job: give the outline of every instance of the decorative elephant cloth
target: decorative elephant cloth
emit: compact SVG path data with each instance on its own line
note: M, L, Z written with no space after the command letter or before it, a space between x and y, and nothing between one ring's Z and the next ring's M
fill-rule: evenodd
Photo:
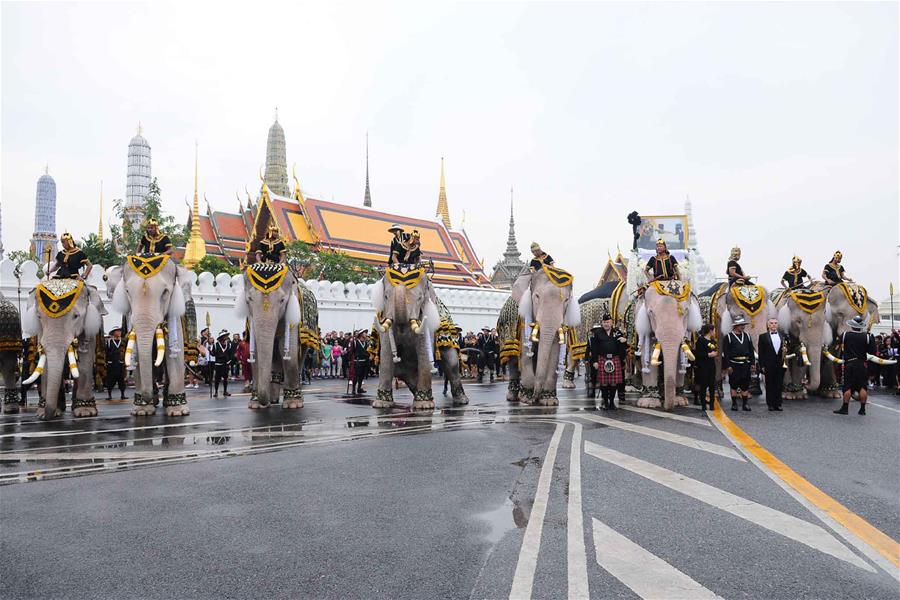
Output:
M306 287L299 279L297 282L298 288L297 293L300 309L300 323L298 324L299 340L301 348L306 348L312 351L319 352L321 348L321 342L318 327L318 314L317 301L313 292Z
M127 257L126 264L137 274L143 279L147 279L154 276L163 269L170 259L169 255L164 254L160 255L155 255L147 257L136 255L131 255Z
M835 287L841 290L846 298L848 305L860 315L864 315L866 313L868 301L868 296L866 288L858 284L849 282L841 282Z
M35 296L37 305L49 318L58 318L63 316L72 309L84 285L83 281L71 279L52 279L36 285Z
M17 374L18 360L22 350L22 332L20 315L15 306L0 294L0 373L2 377L4 389L3 402L5 412L10 413L19 412L19 390L17 385L18 373Z
M765 290L761 286L753 284L745 285L732 285L730 293L735 303L745 312L751 317L753 317L760 313L765 307L766 303L766 295Z

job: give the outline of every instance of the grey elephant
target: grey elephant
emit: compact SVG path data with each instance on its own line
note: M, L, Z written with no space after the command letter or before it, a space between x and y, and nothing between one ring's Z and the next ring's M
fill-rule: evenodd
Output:
M193 274L166 255L127 256L123 267L109 269L106 274L108 292L112 293L113 307L125 316L130 329L127 336L125 363L129 368L134 360L137 366L134 372L135 392L131 414L135 416L154 415L160 394L156 387L164 377L162 396L166 416L186 416L190 413L184 389L184 334L181 318L186 312L185 288L193 281Z
M3 398L3 412L10 414L19 413L18 364L18 360L22 352L22 331L20 314L15 305L8 301L0 292L0 377L2 377L4 389Z
M880 323L880 316L878 312L878 302L870 297L864 286L851 282L843 282L827 290L828 319L837 339L850 329L846 322L857 316L862 316L867 322L869 329L875 324Z
M387 269L382 279L373 286L372 299L376 312L375 326L379 333L379 383L376 397L372 403L372 408L388 408L394 405L392 386L394 376L403 381L413 394L412 410L429 410L434 408L431 367L433 355L430 341L440 326L440 318L435 300L436 296L423 266L409 269Z
M556 386L558 374L557 367L560 345L566 342L566 328L577 328L581 321L580 307L572 296L573 277L562 269L546 266L542 269L520 275L514 283L511 296L502 310L498 322L498 332L501 338L501 360L506 360L510 379L507 395L507 401L520 401L548 406L558 405ZM511 310L514 305L517 309L514 317Z
M249 321L250 349L255 389L248 406L252 409L265 408L278 401L283 391L282 409L294 409L303 407L300 379L300 371L308 346L314 339L309 332L315 332L316 324L310 322L317 314L315 297L298 280L287 265L280 263L257 263L247 268L242 278L242 288L237 293L236 316ZM307 318L304 324L300 301L307 307Z
M643 396L638 400L638 406L655 408L661 406L658 391L659 371L658 367L662 365L663 392L662 405L665 410L671 410L675 407L689 404L682 392L687 361L694 358L686 341L687 336L699 330L703 323L698 298L692 294L690 284L683 281L656 281L649 285L635 305L635 326L640 339L642 380L645 384Z
M75 279L53 279L41 283L30 292L23 322L23 331L26 336L37 336L41 353L35 370L22 383L29 384L40 378L41 398L36 416L46 420L58 417L62 412L59 402L64 369L68 365L70 376L77 380L73 411L75 417L97 416L97 409L93 394L93 374L98 333L102 330L102 317L106 312L99 294L95 288Z
M834 382L833 371L828 363L823 364L825 351L832 341L832 331L827 319L827 308L825 292L818 288L813 289L779 290L773 292L772 296L778 317L779 327L782 333L787 334L792 342L788 350L793 356L788 361L788 368L785 373L783 398L788 399L806 398L807 393L824 393Z

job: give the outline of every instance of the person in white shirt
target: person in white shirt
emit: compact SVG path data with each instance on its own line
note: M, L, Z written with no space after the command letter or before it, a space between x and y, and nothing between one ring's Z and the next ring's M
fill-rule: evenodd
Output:
M782 390L785 371L784 366L787 341L779 332L777 319L773 318L767 321L767 331L760 335L758 343L759 364L765 377L765 386L766 400L769 411L782 411Z

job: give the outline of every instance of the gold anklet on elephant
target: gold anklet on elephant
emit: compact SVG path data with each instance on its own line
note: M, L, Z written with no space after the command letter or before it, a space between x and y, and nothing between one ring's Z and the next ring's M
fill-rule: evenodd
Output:
M557 398L556 390L543 390L536 399L538 401L548 399L552 399L556 400Z
M429 387L425 389L417 390L414 394L414 402L433 402L433 396L432 391Z
M376 392L376 400L383 403L392 404L394 403L392 391L391 389L385 390L378 389Z
M270 378L271 383L283 383L284 377L283 372L272 372L271 375L271 380Z
M186 394L184 393L179 393L177 394L168 394L164 396L163 403L164 408L165 407L187 405Z
M564 381L570 381L574 382L575 376L575 371L565 370L564 373L563 377Z
M534 395L534 388L529 388L521 387L519 393L519 397L521 401L529 404L532 402Z
M155 405L154 399L152 398L145 400L140 392L135 392L133 398L133 405L138 406L146 406Z
M83 399L75 398L72 403L73 409L78 408L96 408L96 402L94 398L88 399Z
M294 389L289 389L285 388L283 391L283 396L285 400L294 399L302 399L303 397L302 391L300 388Z
M20 394L19 390L15 389L5 389L4 394L3 404L6 405L14 404L18 405Z

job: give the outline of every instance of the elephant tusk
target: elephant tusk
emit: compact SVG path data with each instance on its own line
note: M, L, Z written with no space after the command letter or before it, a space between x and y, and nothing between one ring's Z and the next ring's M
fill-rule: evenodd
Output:
M249 352L248 363L256 363L256 349L255 330L252 320L249 327L250 331Z
M401 362L401 358L397 354L396 345L394 337L393 330L389 328L387 331L388 335L392 357L392 362L397 363Z
M650 363L654 366L658 366L662 363L659 359L661 352L661 344L657 342L654 346L651 356Z
M558 330L558 342L561 346L565 344L565 331L564 327L560 327Z
M410 324L411 328L414 333L419 334L421 331L421 324L418 320L414 319L412 319L411 321L410 319Z
M78 379L79 375L79 371L77 366L77 362L74 349L71 344L70 344L67 350L67 356L70 373L73 379Z
M800 353L803 363L804 366L810 366L810 362L808 356L807 349L805 345L801 344L800 349Z
M837 364L844 364L843 360L836 357L830 353L827 349L823 349L823 354L831 361Z
M380 323L379 328L382 332L386 332L391 326L392 324L392 320L388 318L389 319L385 319Z
M530 338L530 341L534 343L538 343L540 338L539 339L540 324L536 322L531 324L532 330Z
M46 362L46 355L42 353L39 358L38 362L35 369L31 375L27 379L22 382L23 385L29 385L35 382L41 375L43 373Z
M291 326L287 320L285 320L284 339L283 353L283 357L286 361L290 359L290 332Z
M158 327L156 330L155 335L157 355L154 362L154 366L159 367L162 363L165 357L164 355L165 351L165 345L164 334L162 328Z
M880 357L871 354L867 354L867 358L869 361L879 365L893 365L897 363L897 361L892 359L884 359Z
M688 344L683 341L681 347L682 351L689 361L695 361L695 356L692 352Z
M124 357L124 361L125 367L130 369L133 367L132 363L132 359L134 352L134 347L136 339L136 335L133 330L128 334L128 338Z

